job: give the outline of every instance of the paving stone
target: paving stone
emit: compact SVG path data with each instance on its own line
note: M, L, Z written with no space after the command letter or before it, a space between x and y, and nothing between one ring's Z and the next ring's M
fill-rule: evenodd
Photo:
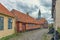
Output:
M20 37L9 39L12 40L42 40L43 35L42 37L43 34L48 32L48 29L39 29L37 30L31 31L23 33Z

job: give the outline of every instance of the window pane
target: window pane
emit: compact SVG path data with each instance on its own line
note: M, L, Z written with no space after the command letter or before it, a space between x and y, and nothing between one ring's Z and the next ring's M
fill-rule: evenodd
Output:
M8 21L8 29L12 29L12 18L9 18Z
M4 24L4 18L2 17L0 17L0 30L3 30Z

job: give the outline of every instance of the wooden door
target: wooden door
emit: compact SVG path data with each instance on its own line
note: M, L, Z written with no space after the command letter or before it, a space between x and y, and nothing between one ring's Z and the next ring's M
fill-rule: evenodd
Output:
M19 22L16 22L17 30L17 32L21 32L20 31L19 28L20 30L19 23Z
M22 30L23 32L26 31L26 24L24 23L22 23Z

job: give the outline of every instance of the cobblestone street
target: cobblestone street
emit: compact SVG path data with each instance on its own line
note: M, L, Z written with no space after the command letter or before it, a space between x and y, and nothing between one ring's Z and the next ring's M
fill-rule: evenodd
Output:
M48 33L48 29L40 29L36 30L30 31L23 33L22 34L22 35L18 37L10 39L11 40L43 40L43 35Z

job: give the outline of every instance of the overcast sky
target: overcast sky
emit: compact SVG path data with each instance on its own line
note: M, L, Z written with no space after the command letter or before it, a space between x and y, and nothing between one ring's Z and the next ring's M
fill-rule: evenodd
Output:
M38 11L40 8L41 12L42 15L41 16L46 18L50 24L52 21L51 15L52 17L51 12L51 10L52 0L0 0L0 4L1 3L9 10L15 9L24 13L29 12L31 14L29 15L35 18L39 17L38 16Z

